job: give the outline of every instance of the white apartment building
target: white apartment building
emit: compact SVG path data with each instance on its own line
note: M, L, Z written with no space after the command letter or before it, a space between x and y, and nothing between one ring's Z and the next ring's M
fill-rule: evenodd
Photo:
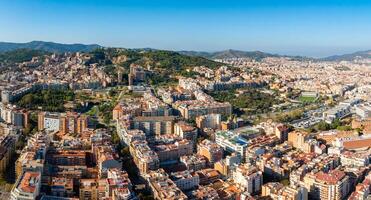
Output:
M369 102L368 104L364 104L356 106L355 109L355 113L360 117L363 119L365 119L371 117L371 105Z
M235 152L243 159L245 158L246 150L246 149L248 145L248 141L237 134L234 133L230 131L217 131L215 135L215 139L216 143L227 151L232 153Z
M233 178L234 182L238 184L242 189L250 194L254 194L260 191L261 191L262 186L263 182L263 177L262 172L257 169L256 167L247 165L248 164L244 164L239 166L238 166L233 173Z
M41 173L39 172L33 172L27 171L22 174L22 175L17 181L14 188L12 189L11 194L11 200L33 200L37 198L39 196L41 184Z

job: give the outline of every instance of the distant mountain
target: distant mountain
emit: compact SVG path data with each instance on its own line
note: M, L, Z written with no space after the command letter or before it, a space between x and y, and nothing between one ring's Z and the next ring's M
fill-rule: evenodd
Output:
M352 61L356 59L371 59L371 50L365 51L360 51L353 53L341 55L336 55L323 58L316 59L302 56L292 56L273 54L260 51L245 51L229 49L230 50L218 51L214 52L196 51L178 51L179 54L195 57L201 57L214 60L215 59L242 58L248 58L256 60L260 60L264 58L271 57L288 57L292 59L299 60L309 60L332 61ZM95 49L103 47L97 44L65 44L52 42L38 41L31 41L33 42L23 43L0 42L0 54L6 52L22 49L37 50L48 52L64 53L65 52L90 52ZM155 51L158 49L146 48L138 48L137 51Z
M366 50L368 51L360 51L353 53L340 55L336 55L323 58L320 60L329 61L352 61L356 59L371 59L371 50Z
M264 58L271 57L278 57L280 56L276 54L272 54L259 51L242 51L230 49L229 50L213 52L193 51L180 51L179 53L190 56L198 56L210 59L220 59L239 58L250 58L256 60L260 60Z
M276 57L279 55L267 53L259 51L242 51L229 49L229 50L214 52L207 52L187 51L180 51L179 53L191 56L197 56L204 57L210 59L219 59L238 58L249 58L257 60L260 60L267 57Z
M51 52L63 53L66 52L89 52L102 46L95 44L86 45L84 44L64 44L51 42L37 41L31 41L33 42L23 43L16 43L4 42L0 42L0 53L3 52L11 51L19 49L24 49L41 50Z

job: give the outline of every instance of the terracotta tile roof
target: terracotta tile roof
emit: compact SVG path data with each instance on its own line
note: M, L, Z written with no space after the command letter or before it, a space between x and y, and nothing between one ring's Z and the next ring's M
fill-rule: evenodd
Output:
M343 179L345 177L345 173L343 171L337 170L333 170L328 173L322 172L323 171L319 172L315 175L317 181L318 180L324 182L328 184L335 184L339 181Z
M344 148L349 149L356 149L360 148L371 147L371 138L369 138L367 139L356 140L350 141L344 141L343 144Z
M40 173L34 172L25 172L19 185L18 188L24 192L30 193L34 193L34 190L35 192L37 182L41 181L40 180Z

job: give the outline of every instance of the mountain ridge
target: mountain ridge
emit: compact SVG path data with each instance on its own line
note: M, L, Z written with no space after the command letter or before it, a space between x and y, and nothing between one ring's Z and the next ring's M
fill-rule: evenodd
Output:
M228 50L212 52L198 51L178 51L179 53L191 56L199 56L204 57L210 59L220 59L239 58L250 58L259 60L263 58L270 57L276 57L280 56L277 54L273 54L260 51L245 51L229 49Z
M292 56L269 53L261 51L245 51L241 50L227 49L228 50L216 51L212 52L202 51L173 51L184 55L191 56L201 57L214 60L217 59L244 58L248 58L258 60L268 57L287 57L300 60L307 59L322 61L352 61L358 58L365 59L371 59L371 50L359 51L352 53L338 55L334 55L321 58L314 58L303 56ZM19 49L26 49L39 50L51 52L55 53L76 52L89 52L95 49L105 47L97 44L80 44L82 43L66 44L53 42L37 41L32 41L30 42L22 43L4 42L0 42L0 53L2 53ZM147 51L152 50L158 50L153 48L137 48L135 49Z
M337 55L330 56L322 58L319 60L328 61L352 61L356 59L371 59L371 50L365 50L363 51L359 51L352 53Z
M0 42L0 53L11 51L19 49L24 49L41 50L51 52L61 53L70 52L89 52L97 48L103 47L97 44L82 44L78 43L72 44L65 44L53 42L37 41L30 41L32 42L22 43L4 42Z

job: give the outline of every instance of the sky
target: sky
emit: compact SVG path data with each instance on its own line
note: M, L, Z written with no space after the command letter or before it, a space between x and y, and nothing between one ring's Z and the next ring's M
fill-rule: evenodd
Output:
M371 49L371 0L57 0L0 0L0 41L11 42L27 42L35 40L69 43L99 44L104 46L132 48L152 48L173 50L218 51L228 49L252 51L256 50L287 55L299 55L319 57Z

